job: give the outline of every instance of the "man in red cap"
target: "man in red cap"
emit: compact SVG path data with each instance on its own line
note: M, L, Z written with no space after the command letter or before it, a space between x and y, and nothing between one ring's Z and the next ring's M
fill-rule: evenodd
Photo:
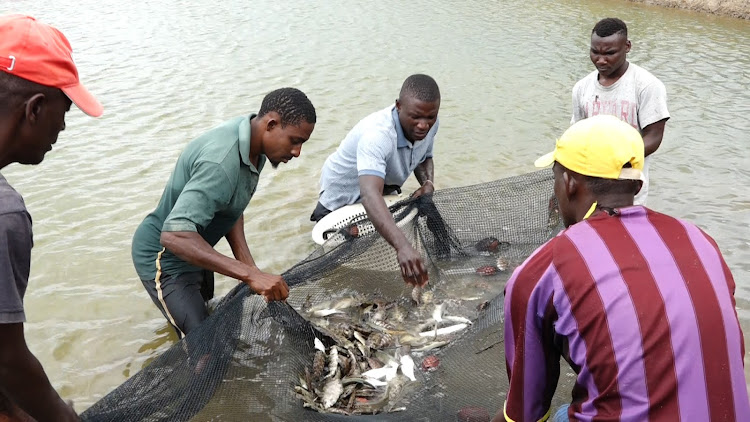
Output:
M0 169L12 163L39 164L57 140L59 132L65 129L65 114L73 103L90 116L99 117L102 113L102 107L80 82L69 42L61 32L28 16L0 16ZM76 421L78 417L73 409L63 401L51 385L40 363L28 349L24 336L25 317L23 299L28 282L31 250L33 243L31 218L26 209L22 198L0 173L0 395L5 395L11 404L0 411L19 420L26 420L27 414L38 421Z

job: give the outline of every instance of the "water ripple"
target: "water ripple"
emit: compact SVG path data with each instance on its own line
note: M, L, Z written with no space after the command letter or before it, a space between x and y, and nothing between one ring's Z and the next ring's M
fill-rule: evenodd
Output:
M215 2L80 0L59 0L52 6L26 0L0 4L0 12L27 12L60 27L72 41L82 78L106 107L103 119L90 119L74 108L55 148L40 167L10 166L2 172L24 196L36 224L32 276L27 296L27 338L56 387L81 409L87 407L164 351L175 338L135 277L128 251L133 230L156 204L182 147L192 138L227 118L256 111L264 93L281 86L296 86L305 91L317 107L319 122L301 157L275 171L268 166L246 214L246 234L257 263L266 270L281 272L311 252L309 215L315 205L320 166L354 124L368 114L393 102L404 77L417 71L433 75L442 87L441 128L436 147L436 184L440 187L469 185L533 170L532 161L551 147L570 120L570 88L593 68L587 56L591 26L604 15L619 16L628 21L633 48L629 59L651 70L666 83L672 117L652 166L652 208L695 221L717 240L737 281L738 314L746 331L750 324L750 246L745 229L750 225L750 151L747 147L750 107L750 26L749 22L615 1L470 0L463 2L386 0L378 3L336 0L251 4L238 0ZM235 283L218 276L217 291L226 293ZM224 242L217 249L230 254ZM404 189L417 188L411 179Z

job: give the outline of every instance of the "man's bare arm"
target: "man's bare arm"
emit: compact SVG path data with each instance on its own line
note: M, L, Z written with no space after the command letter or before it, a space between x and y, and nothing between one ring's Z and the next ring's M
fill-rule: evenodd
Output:
M414 174L420 184L420 185L424 185L427 180L434 182L434 166L432 158L427 158L414 169Z
M252 267L257 267L249 249L244 231L244 216L241 216L226 236L226 238L236 259Z
M648 156L655 152L659 147L662 141L665 126L667 119L663 119L659 121L644 127L641 134L644 142L645 156Z
M65 403L51 385L41 365L34 355L30 352L25 341L23 323L14 323L12 324L0 324L0 379L0 383L12 400L25 412L39 422L54 421L79 421L78 417L70 406Z
M382 197L384 179L377 176L365 175L359 177L360 190L362 197L362 203L376 230L396 250L401 272L405 282L417 285L424 285L428 279L428 274L420 255L406 238L404 234L397 226Z
M434 192L434 166L432 158L427 158L414 169L414 174L421 186L421 187L414 192L411 196L412 198L416 198L420 196Z
M277 300L285 300L288 295L288 287L282 277L261 272L256 266L252 266L239 260L230 258L218 252L210 245L196 232L161 232L161 244L171 252L181 259L195 266L243 281L254 291L270 301Z

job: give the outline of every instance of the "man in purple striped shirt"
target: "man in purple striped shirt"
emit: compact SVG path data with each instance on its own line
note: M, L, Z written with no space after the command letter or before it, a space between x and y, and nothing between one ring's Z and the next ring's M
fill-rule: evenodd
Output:
M601 115L582 120L571 126L556 143L555 151L537 160L538 167L554 164L554 191L566 229L533 253L514 273L505 290L505 351L510 390L496 421L534 421L550 419L550 406L559 376L561 355L577 373L571 404L562 408L553 416L553 421L750 421L750 406L743 367L744 343L735 308L733 278L714 240L693 224L633 204L633 199L643 183L644 144L637 130L613 117Z

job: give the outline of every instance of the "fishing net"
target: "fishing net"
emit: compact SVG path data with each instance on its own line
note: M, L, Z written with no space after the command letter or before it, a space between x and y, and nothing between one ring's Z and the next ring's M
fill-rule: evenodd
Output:
M502 407L507 390L503 338L503 288L513 269L561 228L553 195L552 171L545 170L477 185L436 191L433 195L401 202L390 207L396 222L425 258L430 280L424 290L415 292L401 277L394 251L374 230L364 215L341 225L320 248L283 274L291 288L287 303L267 303L241 283L224 297L209 318L198 328L81 415L84 421L310 421L333 420L487 421ZM323 384L341 378L358 360L348 353L367 348L350 335L337 334L336 328L348 318L366 329L360 338L384 326L392 335L390 344L374 344L367 350L373 358L408 356L414 363L412 382L408 365L400 366L385 387L355 381L347 385L350 394L325 409L320 396ZM574 377L563 370L553 406L568 402ZM332 348L350 361L329 373ZM324 371L314 375L317 338L323 351ZM400 317L372 311L401 310ZM409 348L404 331L417 339ZM441 326L452 333L439 336L435 331ZM442 312L442 324L434 320L438 307ZM359 362L364 371L372 360ZM350 341L346 348L340 342ZM374 413L346 415L341 413Z

